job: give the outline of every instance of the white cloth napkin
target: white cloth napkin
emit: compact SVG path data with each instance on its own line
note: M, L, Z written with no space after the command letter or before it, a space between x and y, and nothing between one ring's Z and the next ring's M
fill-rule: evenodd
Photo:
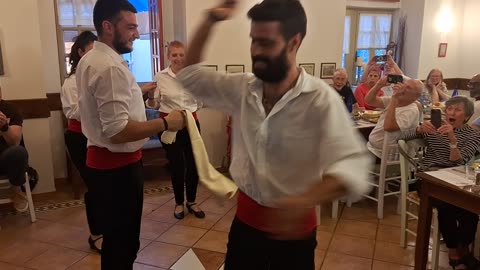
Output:
M191 142L195 162L200 182L208 189L217 196L228 199L230 199L234 197L238 189L234 182L216 170L210 163L203 141L197 128L196 122L191 112L187 110L185 112L188 130ZM163 134L162 136L162 142L163 140Z
M161 142L167 144L171 144L175 142L176 138L177 131L172 131L166 130L168 131L164 131L161 136Z

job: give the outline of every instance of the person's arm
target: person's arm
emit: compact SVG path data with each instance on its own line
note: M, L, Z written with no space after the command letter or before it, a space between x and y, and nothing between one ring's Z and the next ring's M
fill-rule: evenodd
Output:
M431 84L431 89L432 89L430 93L431 99L432 104L436 104L441 101L440 100L440 99L438 91L435 85ZM428 92L428 87L427 90Z
M78 92L75 81L74 77L70 77L65 80L64 84L61 89L61 96L62 108L66 118L69 119L73 119L80 120L80 115L78 105Z
M6 142L9 146L17 146L20 144L22 136L22 126L14 125L10 125L6 131L2 131L1 133Z
M20 144L22 136L22 128L23 118L18 110L11 105L12 104L7 104L9 110L10 122L8 122L8 118L4 113L0 111L0 126L1 134L6 142L10 146L15 146Z
M157 73L154 78L155 88L151 89L147 92L147 99L145 103L146 108L158 110L160 106L161 90L160 88L165 85L160 80L160 76L163 74ZM142 91L143 93L143 88Z
M130 84L123 71L118 67L113 66L101 71L97 71L95 77L92 81L92 85L96 86L93 94L97 102L98 112L103 133L115 144L130 142L140 140L157 134L166 129L165 123L162 118L143 122L131 120L129 116L130 108L130 102L135 94L141 95L141 93L136 93L130 88ZM184 124L183 116L180 112L172 113L164 119L168 126L168 130L174 131L183 128Z
M384 126L384 130L388 132L392 132L400 130L400 128L397 122L396 117L396 109L398 105L398 101L396 97L392 96L391 100L388 105L385 112Z
M126 125L124 129L110 138L112 143L117 144L130 142L140 140L157 134L161 132L166 130L165 120L168 126L168 130L176 131L184 127L184 116L182 112L177 111L173 111L164 118L165 119L160 118L144 122L129 120Z
M186 66L188 66L200 63L202 60L203 54L205 50L205 46L210 36L211 31L214 25L218 22L229 19L232 15L236 7L237 1L233 0L225 0L222 4L209 10L207 15L196 29L195 33L188 47L186 55Z
M454 162L462 160L462 161L467 162L470 158L474 156L480 142L478 134L476 136L472 136L467 140L463 142L461 146L458 145L458 141L456 136L454 133L454 128L447 121L443 120L443 125L437 130L441 134L447 135L450 145L450 155L449 157L450 161Z
M394 72L394 74L400 75L404 75L403 71L401 70L395 61L394 61L392 56L391 55L387 55L387 65L389 65L389 67L393 68Z
M381 97L378 96L378 94L381 90L381 88L387 85L387 77L382 77L375 85L375 86L371 88L365 97L365 102L370 105L379 108L385 108L385 105Z
M444 88L446 89L446 87L443 83L439 86L437 86L434 88L438 91L436 91L439 97L439 101L445 101L451 98L446 92L441 89L445 89Z

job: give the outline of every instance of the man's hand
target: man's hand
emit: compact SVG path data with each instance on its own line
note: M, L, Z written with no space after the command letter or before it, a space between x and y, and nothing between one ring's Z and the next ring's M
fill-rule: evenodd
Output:
M431 122L432 121L424 121L417 129L417 133L426 133L433 134L437 133L437 129L435 128Z
M172 112L168 114L165 118L168 124L168 130L171 131L176 131L180 130L184 128L186 124L185 116L183 112L179 111L172 111Z
M214 21L213 22L223 21L229 19L232 15L235 10L235 8L237 5L238 0L224 0L221 4L209 10L209 19Z
M4 126L8 123L8 120L5 114L2 114L4 113L0 111L0 128Z
M150 83L146 83L141 89L142 90L142 94L148 93L148 97L151 98L155 97L153 95L155 90L157 86L157 83L155 82L148 82Z

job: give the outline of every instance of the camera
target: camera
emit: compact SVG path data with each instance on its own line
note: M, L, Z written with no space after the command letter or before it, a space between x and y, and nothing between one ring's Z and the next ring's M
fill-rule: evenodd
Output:
M387 82L390 83L397 84L395 83L403 82L403 76L401 75L389 74L387 77Z
M387 60L387 55L381 55L379 56L375 56L375 62L378 63L385 63Z

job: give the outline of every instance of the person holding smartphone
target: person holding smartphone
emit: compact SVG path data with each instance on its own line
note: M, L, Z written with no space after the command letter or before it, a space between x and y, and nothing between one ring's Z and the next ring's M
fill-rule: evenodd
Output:
M445 119L441 120L441 125L436 127L432 121L425 121L419 126L405 132L401 138L406 140L417 138L423 138L427 145L424 157L423 162L425 168L452 167L465 164L474 157L476 152L480 146L480 133L467 124L468 119L473 115L473 104L467 97L461 96L456 96L446 101ZM458 266L463 265L467 267L466 269L478 269L480 263L473 257L472 252L468 247L474 242L478 220L478 215L444 202L436 202L434 205L438 211L439 228L445 242L449 250L449 263L454 269Z
M369 140L366 147L375 155L380 158L381 157L385 131L390 133L389 139L391 144L395 144L401 134L401 131L409 130L417 126L420 121L420 112L418 107L416 101L420 95L423 88L423 83L418 80L409 79L404 81L393 84L393 95L390 97L379 97L378 92L384 87L388 85L388 76L380 79L372 89L368 93L365 98L366 102L380 108L385 108L380 117L375 127L369 135Z

